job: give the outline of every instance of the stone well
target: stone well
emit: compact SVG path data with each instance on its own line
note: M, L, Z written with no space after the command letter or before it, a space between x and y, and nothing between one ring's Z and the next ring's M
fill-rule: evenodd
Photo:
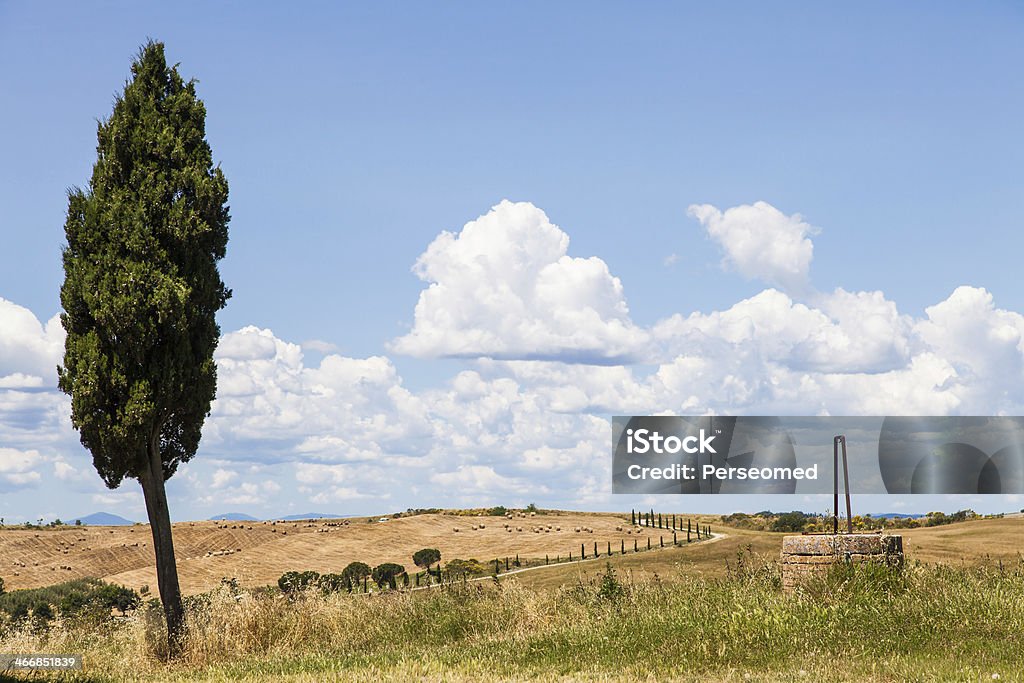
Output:
M784 591L791 591L803 581L819 573L827 572L832 565L838 562L878 562L901 567L904 559L902 535L872 534L833 534L784 536L781 554L782 572L782 583Z

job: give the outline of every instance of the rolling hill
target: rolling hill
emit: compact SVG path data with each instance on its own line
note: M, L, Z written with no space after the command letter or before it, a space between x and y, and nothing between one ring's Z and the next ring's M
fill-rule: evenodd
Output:
M423 547L438 547L444 561L459 558L484 561L507 557L533 558L579 556L582 544L591 556L595 542L604 556L610 544L615 554L601 562L564 564L521 573L519 580L526 586L552 587L575 581L583 573L599 571L606 561L638 578L656 574L667 581L694 574L720 575L747 548L769 561L777 560L784 534L722 527L718 517L699 517L724 536L712 542L672 548L671 531L654 529L634 530L621 513L554 512L526 518L478 517L432 514L404 517L380 523L375 518L325 519L303 522L208 521L175 523L174 534L182 591L190 595L216 587L224 577L236 577L246 586L272 585L282 573L295 569L337 573L353 560L373 565L392 560L412 570L411 554ZM70 579L91 576L137 588L156 585L149 526L92 526L36 529L0 528L0 571L8 590L42 586ZM902 531L908 559L931 563L1016 561L1024 536L1024 517L967 521L963 523ZM656 552L617 554L623 546L645 548L648 537ZM663 536L669 546L658 549Z

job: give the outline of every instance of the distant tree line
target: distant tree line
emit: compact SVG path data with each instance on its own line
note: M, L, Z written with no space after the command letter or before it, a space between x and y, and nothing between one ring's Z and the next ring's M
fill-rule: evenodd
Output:
M833 519L830 515L806 513L800 511L780 512L763 511L753 514L739 512L720 517L724 524L739 528L791 533L812 532L826 532L831 530ZM854 516L852 520L854 530L867 531L885 529L906 529L938 526L971 520L982 517L970 509L964 509L953 513L931 512L919 517L875 517L869 514Z

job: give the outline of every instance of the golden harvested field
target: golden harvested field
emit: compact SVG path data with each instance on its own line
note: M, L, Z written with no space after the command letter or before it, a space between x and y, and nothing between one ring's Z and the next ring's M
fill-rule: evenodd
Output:
M617 552L623 541L631 548L635 538L645 547L648 535L656 545L660 534L671 540L671 531L632 528L622 514L559 512L512 518L425 514L379 522L374 519L322 520L307 522L190 522L174 524L174 540L182 591L188 595L215 588L223 577L234 577L247 586L274 584L282 573L291 570L313 570L321 573L339 572L350 562L359 560L372 566L389 560L413 569L411 554L424 547L438 547L445 561L455 558L486 560L498 557L540 558L580 554L580 543L586 543L588 556L596 543L603 554L609 542ZM0 529L0 577L4 578L8 590L34 587L89 576L137 588L147 585L156 590L151 536L148 524L128 527L67 527L60 529Z
M778 559L785 534L732 528L722 525L718 516L701 516L701 523L711 525L714 532L725 536L710 543L666 549L656 552L612 557L610 561L615 570L626 572L635 579L646 579L655 575L669 581L700 574L712 577L726 572L726 562L735 563L738 552L748 550L771 561ZM903 534L904 547L908 561L949 564L1015 563L1024 552L1024 516L1015 515L1000 519L974 520L961 523L928 528L895 530L891 533ZM534 588L550 588L593 577L606 566L603 562L563 565L539 571L525 572L516 576L523 585Z
M643 549L649 536L656 548L661 535L670 543L671 531L653 529L637 532L622 513L557 512L522 518L474 517L438 514L419 515L379 522L375 519L325 520L310 522L189 522L174 524L174 538L183 593L192 594L215 588L223 577L236 577L246 586L272 585L283 572L291 570L338 572L355 559L372 565L391 560L412 569L411 555L423 546L440 548L443 560L475 558L484 562L496 557L536 558L579 555L581 542L591 555L595 541L602 555L610 542L616 554L623 541L630 550L636 538ZM31 530L0 528L0 574L9 590L42 586L88 575L135 588L156 587L149 527L139 525L130 527L72 527ZM670 581L691 574L720 575L745 547L771 560L778 557L783 534L736 529L722 526L717 516L693 516L725 536L710 542L610 558L612 565L638 579L656 575ZM950 564L1013 561L1024 551L1024 516L902 531L909 561ZM567 564L519 573L516 577L525 587L552 588L597 574L608 560Z

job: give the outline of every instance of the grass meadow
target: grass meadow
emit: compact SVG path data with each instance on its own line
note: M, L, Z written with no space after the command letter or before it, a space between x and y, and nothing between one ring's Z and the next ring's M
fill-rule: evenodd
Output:
M188 601L189 632L182 657L164 662L158 613L144 608L123 619L83 619L40 628L27 624L0 628L0 652L84 653L86 670L59 680L131 681L202 680L451 680L806 681L829 680L884 681L943 681L1020 680L1024 669L1024 566L1022 562L968 566L909 564L901 574L881 567L839 568L793 595L781 592L777 563L764 556L741 549L715 577L689 574L633 577L629 571L595 563L592 572L559 589L528 589L514 577L411 591L362 595L307 593L289 597L269 589L247 591L229 583Z

